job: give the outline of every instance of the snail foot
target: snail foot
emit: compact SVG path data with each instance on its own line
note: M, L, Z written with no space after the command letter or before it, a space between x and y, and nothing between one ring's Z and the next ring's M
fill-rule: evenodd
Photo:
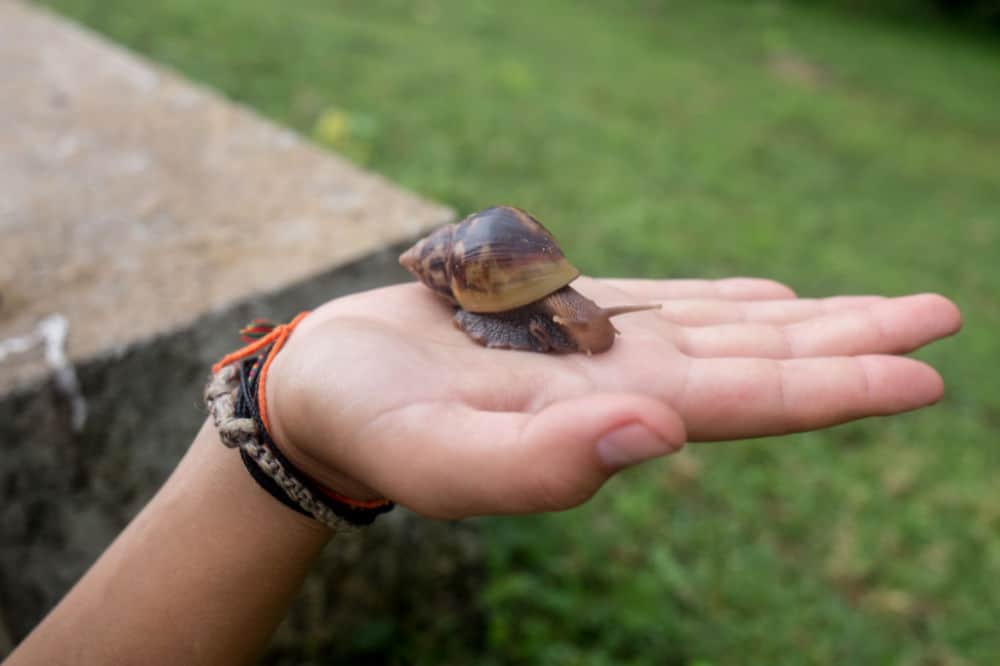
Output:
M472 313L460 309L454 315L454 324L477 343L489 348L512 349L544 353L549 352L568 353L576 350L562 329L548 316L523 308L501 313Z

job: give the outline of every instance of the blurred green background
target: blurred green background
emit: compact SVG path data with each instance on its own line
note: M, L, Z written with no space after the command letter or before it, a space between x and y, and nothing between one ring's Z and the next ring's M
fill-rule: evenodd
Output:
M343 639L346 660L407 663L644 664L1000 664L1000 420L1000 46L991 2L943 3L969 9L956 22L940 23L932 10L905 11L912 3L888 2L881 13L857 13L862 2L547 2L254 0L45 0L48 4L424 195L466 212L501 201L533 210L561 239L568 255L587 273L660 277L768 276L786 282L805 296L939 291L958 301L967 318L964 333L918 354L941 369L949 389L942 405L902 417L868 420L820 433L743 443L693 446L680 455L622 475L585 507L556 516L486 520L490 578L478 601L489 622L486 639L467 638L462 617L443 615L431 629L411 630L403 618L380 618L380 630Z

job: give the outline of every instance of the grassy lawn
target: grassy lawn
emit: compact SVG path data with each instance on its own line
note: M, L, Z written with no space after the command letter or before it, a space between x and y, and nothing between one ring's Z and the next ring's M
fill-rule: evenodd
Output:
M414 189L464 211L506 201L531 209L552 228L575 263L588 273L707 277L743 274L776 277L806 295L939 291L957 300L967 316L963 334L919 354L941 369L950 388L943 404L916 414L852 424L822 433L736 444L694 446L680 456L622 475L586 507L555 516L488 520L490 581L481 599L490 612L488 644L467 649L489 651L500 664L987 664L1000 662L1000 112L1000 47L944 31L838 17L776 2L735 3L685 0L618 3L437 1L358 2L243 0L45 0L47 4ZM413 648L430 640L398 631L383 648L402 662L442 663L442 656Z

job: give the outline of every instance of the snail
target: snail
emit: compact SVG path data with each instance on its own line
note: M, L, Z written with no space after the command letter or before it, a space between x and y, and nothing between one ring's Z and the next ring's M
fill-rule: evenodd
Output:
M400 256L399 263L434 292L457 308L453 322L477 343L487 347L560 353L583 352L588 354L604 352L613 345L617 331L609 319L627 313L658 308L659 305L631 305L603 308L567 285L579 276L579 271L567 260L554 238L537 219L520 209L506 206L496 206L471 214L459 223L441 227L418 242Z

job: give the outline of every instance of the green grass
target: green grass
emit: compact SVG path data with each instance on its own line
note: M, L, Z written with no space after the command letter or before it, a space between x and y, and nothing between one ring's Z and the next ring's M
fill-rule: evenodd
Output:
M864 22L778 2L730 3L687 0L618 3L434 1L358 2L239 0L50 0L46 3L336 149L404 185L465 212L499 201L532 209L562 238L568 255L587 273L712 277L740 274L774 276L806 294L942 292L958 301L967 318L963 334L918 354L941 369L949 388L944 403L916 414L852 424L821 433L736 444L695 446L681 455L620 476L590 504L562 515L488 520L490 582L482 596L489 613L488 643L466 649L488 651L497 664L988 664L1000 661L1000 342L1000 48L936 28ZM387 638L382 650L403 662L439 663L442 657L414 649L430 640L402 633Z

